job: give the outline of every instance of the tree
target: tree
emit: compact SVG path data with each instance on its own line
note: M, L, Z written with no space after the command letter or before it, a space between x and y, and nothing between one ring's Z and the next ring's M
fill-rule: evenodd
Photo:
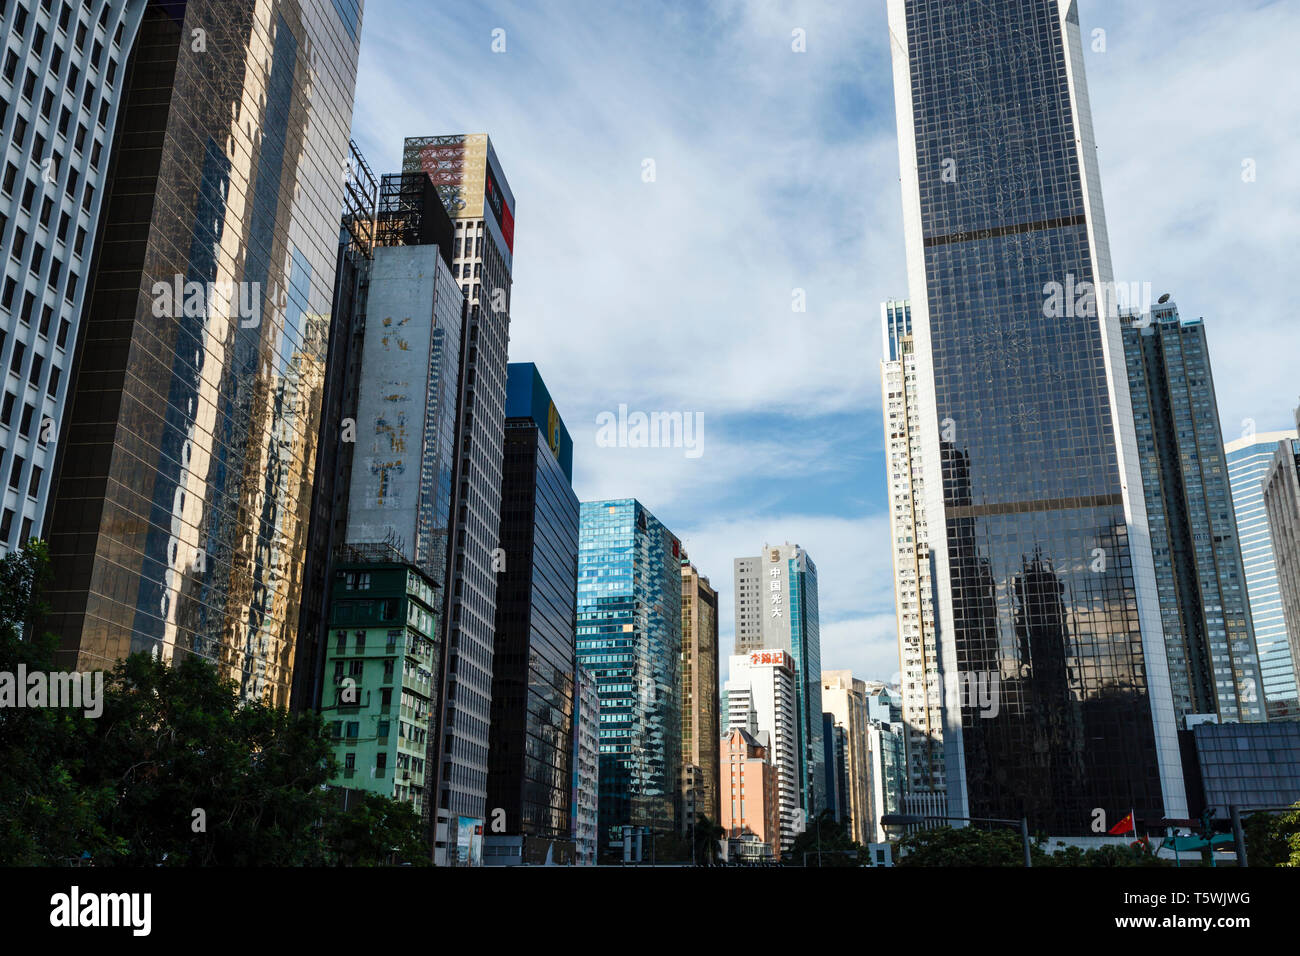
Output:
M323 835L333 863L340 866L380 866L400 861L416 865L430 865L428 847L420 837L421 821L411 804L397 802L372 793L365 793L357 806L328 813Z
M1292 810L1285 813L1254 813L1242 823L1246 838L1248 861L1251 866L1270 867L1300 867L1300 801L1296 801Z
M354 810L343 810L325 786L333 771L332 747L321 718L315 713L291 713L256 702L240 702L236 685L200 656L180 653L171 665L141 652L118 662L106 680L100 715L54 707L0 707L0 865L56 865L89 858L97 865L239 866L262 865L376 865L403 859L422 863L429 857L419 820L410 807L375 794L365 794ZM40 595L50 576L44 544L33 542L0 560L0 671L54 671L57 639L41 630L44 608Z
M906 855L900 854L896 865L912 867L1011 867L1024 865L1023 841L1019 832L1002 828L983 830L971 826L956 828L946 826L923 830L909 834L899 841L900 850L906 850ZM1035 845L1031 843L1031 858L1034 866L1045 865L1048 856Z
M115 851L118 843L105 831L101 821L114 799L113 788L104 782L77 785L75 781L83 775L82 757L91 729L82 713L51 707L0 707L0 853L0 865L52 865L78 859L89 845ZM43 542L35 539L0 559L0 671L10 676L17 694L27 689L17 685L18 674L54 671L58 639L40 628L46 609L41 595L50 578L48 552Z
M782 860L786 865L801 866L806 865L812 867L849 867L868 863L865 848L850 838L847 826L835 820L833 812L827 808L810 821L804 831L796 836L790 851L782 854Z
M694 826L694 851L693 858L697 864L711 865L717 862L719 854L719 842L726 837L726 830L706 816L701 815L696 818Z

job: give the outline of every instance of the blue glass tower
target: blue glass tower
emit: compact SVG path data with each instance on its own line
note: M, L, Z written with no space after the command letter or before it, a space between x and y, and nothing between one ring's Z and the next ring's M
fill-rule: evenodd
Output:
M599 854L606 858L621 845L624 827L644 827L659 834L677 830L680 807L680 704L681 602L680 541L635 498L582 503L579 544L576 653L580 664L595 676L600 701L599 760Z
M1250 433L1225 445L1228 472L1239 535L1262 678L1266 711L1268 719L1300 717L1300 695L1297 691L1296 663L1293 657L1279 589L1275 554L1264 499L1263 483L1270 473L1279 444L1297 440L1296 431Z

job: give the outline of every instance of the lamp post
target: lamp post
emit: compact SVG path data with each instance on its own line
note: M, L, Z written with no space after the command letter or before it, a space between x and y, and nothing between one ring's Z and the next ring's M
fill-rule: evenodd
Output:
M919 825L932 820L974 822L992 823L1017 827L1020 831L1022 841L1025 867L1032 867L1032 861L1027 822L1027 818L1023 817L1017 820L997 818L979 818L944 816L887 814L880 817L880 822L883 827Z

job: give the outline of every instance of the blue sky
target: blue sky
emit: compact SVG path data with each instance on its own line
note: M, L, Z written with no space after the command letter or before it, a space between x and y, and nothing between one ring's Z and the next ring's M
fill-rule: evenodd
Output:
M405 135L489 132L517 201L510 359L537 363L574 438L575 489L583 500L636 496L683 539L694 561L720 591L724 653L734 633L731 561L772 542L802 543L820 568L823 668L850 668L861 678L888 679L898 671L881 431L879 304L906 294L895 118L884 0L853 3L699 2L444 3L367 0L353 135L377 173L397 171ZM1171 293L1184 316L1205 316L1225 436L1235 437L1249 418L1260 431L1288 427L1299 396L1294 281L1299 215L1300 100L1292 39L1300 33L1300 3L1203 0L1080 0L1086 65L1116 279ZM628 409L704 414L702 455L688 458L681 448L604 448L595 442L597 415ZM794 30L804 30L805 52L791 50ZM504 52L493 52L495 30L504 30ZM792 311L801 289L807 311Z

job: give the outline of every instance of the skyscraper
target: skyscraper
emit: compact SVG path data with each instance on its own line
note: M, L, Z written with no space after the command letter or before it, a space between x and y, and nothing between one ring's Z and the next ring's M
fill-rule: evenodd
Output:
M354 142L350 144L350 160L345 185L323 389L305 561L291 704L293 710L314 709L320 702L325 638L332 605L330 566L346 531L358 392L360 383L365 304L374 240L375 214L380 185Z
M456 225L453 270L468 303L455 479L454 534L448 602L444 701L440 724L438 773L440 791L434 862L449 863L448 847L455 845L459 828L479 826L485 811L491 706L497 576L493 560L499 530L510 295L514 233L514 197L486 134L407 138L404 148L403 171L428 173Z
M580 664L592 673L598 683L601 717L599 783L600 858L621 853L625 827L660 833L678 830L680 815L681 720L681 547L678 539L635 498L581 503L576 651Z
M998 706L949 699L945 708L945 765L950 811L954 816L1028 816L1031 825L1058 834L1086 834L1099 806L1112 815L1183 816L1186 809L1159 607L1104 219L1075 0L992 0L973 4L938 0L889 0L913 336L916 350L925 487L942 670L981 687Z
M99 239L104 190L127 72L125 66L145 9L145 0L97 0L82 4L9 4L0 18L8 43L1 82L9 91L0 95L0 142L7 144L0 190L0 262L8 263L0 277L0 369L7 370L0 421L0 474L6 477L0 521L0 556L43 533L61 422L93 257Z
M767 758L775 770L781 848L789 851L797 834L805 829L808 815L801 803L798 753L800 749L797 674L792 656L784 650L756 650L730 657L726 685L729 709L726 733L742 730L752 735L767 751ZM737 820L742 814L740 804L742 793L722 793L723 803L731 802L727 819Z
M1211 368L1204 324L1200 319L1180 319L1175 304L1166 297L1148 313L1122 316L1123 335L1175 713L1180 721L1188 714L1215 713L1224 721L1265 719L1263 690Z
M1274 550L1265 509L1263 483L1270 471L1279 445L1295 441L1299 437L1295 430L1263 433L1251 433L1227 443L1225 449L1258 653L1267 715L1271 719L1283 717L1300 717L1300 696L1297 692L1297 675L1300 665L1293 656L1280 596Z
M692 781L688 788L684 783L684 798L689 798L689 806L684 803L684 827L696 816L705 816L716 824L718 820L720 715L718 697L719 677L718 594L684 554L681 560L682 590L682 754L684 777Z
M572 828L576 591L580 504L571 487L573 442L535 365L511 362L508 369L500 535L503 562L497 591L488 780L488 815L503 813L504 830L490 825L485 836L485 853L523 862L569 863L575 858Z
M800 546L788 544L765 547L759 557L734 559L735 586L737 597L737 649L741 654L741 611L747 616L744 648L785 651L791 656L795 673L800 744L798 759L800 795L799 804L810 818L827 805L825 798L834 784L827 776L822 735L820 640L816 565Z
M851 671L836 670L822 672L822 705L831 716L836 730L843 733L843 783L841 788L844 794L845 812L841 818L848 820L850 837L862 844L874 839L874 823L870 818L870 764L867 728L869 718L866 682L854 678Z
M75 379L64 415L48 536L54 565L50 626L62 636L65 659L102 667L136 650L168 658L190 652L209 658L238 683L245 698L289 703L337 244L359 42L360 3L343 2L305 7L262 0L238 4L195 0L185 4L149 3L128 62L94 266L85 276L90 291L78 340Z
M1275 447L1273 461L1263 482L1264 504L1273 545L1279 591L1293 661L1300 667L1300 440L1281 440ZM1300 431L1300 408L1296 409L1297 431Z
M906 300L882 302L882 354L881 373L895 594L909 790L941 793L945 791L942 694L936 639L923 465L916 361L909 304Z

